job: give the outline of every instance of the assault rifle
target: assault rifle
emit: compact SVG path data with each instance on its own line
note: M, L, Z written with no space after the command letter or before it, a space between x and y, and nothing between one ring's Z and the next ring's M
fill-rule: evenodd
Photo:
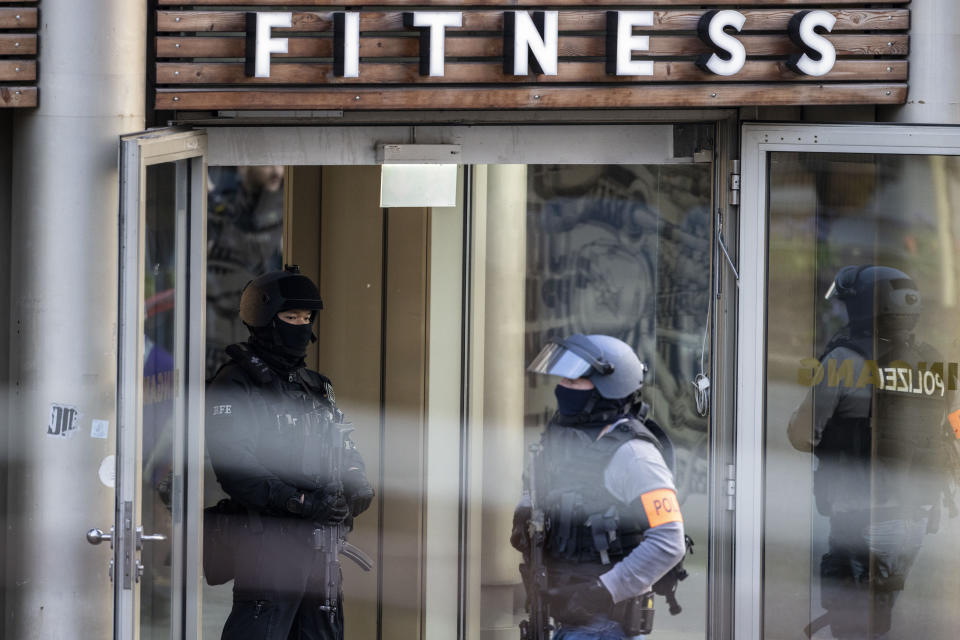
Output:
M340 598L341 584L341 570L339 556L342 555L353 561L364 571L369 571L373 566L373 562L361 549L347 542L348 527L342 523L318 526L312 532L312 547L321 554L322 602L319 609L328 613L331 623L335 620ZM328 410L315 411L307 414L307 429L325 438L306 439L321 444L321 450L312 457L309 451L305 452L305 461L311 458L323 460L319 469L325 470L324 476L337 490L340 498L344 500L342 478L344 460L343 455L349 433L353 431L352 424L344 421L342 410L335 409L332 418Z
M524 563L520 565L520 570L526 590L526 608L529 614L529 618L520 622L521 640L549 640L553 628L550 624L548 605L544 597L548 587L546 568L543 561L543 552L546 536L547 523L544 511L538 500L538 491L540 484L538 458L543 446L535 444L530 446L528 456L528 474L530 505L530 515L527 526L528 549L524 554Z

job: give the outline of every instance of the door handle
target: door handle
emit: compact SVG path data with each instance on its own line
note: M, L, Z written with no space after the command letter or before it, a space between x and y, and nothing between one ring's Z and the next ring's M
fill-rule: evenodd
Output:
M114 533L114 527L110 527L110 533L105 533L101 530L97 528L90 529L86 534L86 538L89 543L93 545L98 545L105 541L109 541L111 550L114 545L113 535Z
M164 541L168 538L163 534L143 534L143 526L138 526L136 530L136 546L137 550L142 550L144 541Z

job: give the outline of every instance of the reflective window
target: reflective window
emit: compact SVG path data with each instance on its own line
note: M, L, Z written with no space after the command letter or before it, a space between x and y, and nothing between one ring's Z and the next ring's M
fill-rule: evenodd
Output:
M224 351L227 346L247 340L249 333L238 317L241 292L247 283L262 273L282 268L283 208L284 167L268 165L264 166L211 166L208 171L207 221L206 340L206 374L208 381L228 359ZM218 638L232 606L232 582L214 586L203 584L203 622L204 638ZM210 507L225 497L208 463L205 475L205 506Z
M234 167L230 166L211 167L208 173L207 272L207 376L211 377L227 359L224 350L227 345L246 340L247 332L237 316L241 292L246 283L262 273L283 268L282 241L284 168L280 165Z
M523 372L545 344L577 333L609 335L627 343L648 367L642 393L651 418L664 428L676 447L675 479L686 531L700 552L685 559L689 577L677 587L683 614L671 617L666 601L657 597L656 633L674 633L703 638L706 623L707 473L708 418L698 410L692 382L709 366L708 317L710 270L709 240L712 169L710 164L662 165L503 165L478 168L477 189L486 189L486 207L476 212L487 217L484 331L484 436L481 628L485 633L505 633L526 618L524 586L516 569L523 557L505 544L522 485L521 478L527 447L536 442L558 408L554 389L560 378ZM597 505L587 504L580 508L585 519ZM623 504L617 517L627 522L629 509ZM563 524L555 520L550 526L558 533ZM554 617L563 615L558 604L553 606ZM585 496L598 487L582 487Z
M801 637L805 630L814 638L954 638L960 619L954 603L959 595L955 542L960 531L957 497L959 420L958 371L960 332L957 328L960 220L955 211L960 199L960 162L956 157L776 152L769 159L769 262L766 370L766 474L764 572L764 631L767 638Z
M558 406L554 391L558 378L525 371L545 342L575 334L604 334L623 341L647 366L642 392L647 414L667 432L675 448L674 475L685 531L696 544L696 554L686 556L687 577L676 589L682 612L674 617L663 597L657 597L656 633L697 639L706 635L708 520L707 490L709 421L705 404L698 405L693 382L709 370L711 164L685 161L667 165L485 165L459 168L456 207L380 207L378 166L295 167L287 177L291 245L284 247L286 260L311 266L325 304L314 326L319 341L308 349L336 390L336 401L354 427L351 435L377 493L370 507L352 521L348 540L376 560L369 572L342 556L343 615L349 640L420 637L437 640L457 637L459 628L472 637L516 638L526 614L520 555L510 544L516 506L521 497L528 446L536 442ZM240 216L219 203L217 175L211 174L207 365L218 362L223 346L246 338L246 329L235 320L239 291L249 278L277 266L267 266L267 236L224 224ZM204 636L217 638L231 610L233 582L203 589ZM247 262L223 258L238 246L256 247ZM207 474L207 506L222 496L213 474Z

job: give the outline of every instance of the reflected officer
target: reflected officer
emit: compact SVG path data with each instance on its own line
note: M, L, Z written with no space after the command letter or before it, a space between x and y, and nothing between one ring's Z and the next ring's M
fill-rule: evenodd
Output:
M538 640L548 637L547 611L537 604L542 601L559 628L555 640L617 640L648 632L652 623L652 591L656 582L681 562L686 550L682 519L671 472L664 458L664 445L654 431L663 432L651 421L641 419L631 413L639 398L646 368L629 345L611 336L574 334L562 341L546 345L527 370L560 378L555 390L558 409L542 436L540 453L534 456L523 500L516 512L511 543L525 555L524 573L532 619L521 624L522 637ZM545 532L542 537L530 534L535 530ZM546 526L530 526L545 520Z
M846 306L849 322L828 344L811 392L791 420L787 435L796 449L814 452L819 463L813 478L817 510L830 519L829 549L820 561L821 603L826 612L807 628L808 635L829 624L834 638L884 638L891 627L893 605L919 552L924 534L938 526L948 443L945 439L947 399L942 359L931 345L917 341L913 333L921 308L921 295L911 277L895 268L868 265L843 267L838 273L826 297L837 297ZM888 371L903 373L903 379L926 380L929 384L889 384Z
M226 348L231 360L220 369L208 387L206 432L209 455L219 483L232 500L221 510L235 514L228 538L230 550L225 569L207 562L219 549L204 549L207 580L217 584L234 578L233 607L223 629L223 640L343 639L343 630L338 553L351 554L345 539L355 517L368 508L374 494L365 476L363 461L349 438L349 428L335 402L332 385L326 377L305 368L306 349L314 337L311 326L322 304L316 285L294 267L261 275L246 286L241 297L240 317L251 333L248 342ZM206 519L205 527L214 527L214 519Z

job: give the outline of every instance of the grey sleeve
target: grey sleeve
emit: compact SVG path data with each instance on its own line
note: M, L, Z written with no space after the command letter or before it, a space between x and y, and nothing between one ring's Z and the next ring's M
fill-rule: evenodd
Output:
M685 553L684 530L682 521L670 521L647 530L642 541L633 551L599 578L617 602L649 592L656 581L683 559ZM640 440L632 440L619 448L605 470L604 478L606 489L625 505L631 505L645 493L659 489L675 490L671 474L654 444Z
M802 451L811 451L821 440L828 421L834 416L860 418L869 416L872 395L869 385L859 386L865 362L861 355L847 347L837 347L829 352L823 359L820 369L815 375L818 379L791 418L788 427L788 434L794 447Z

